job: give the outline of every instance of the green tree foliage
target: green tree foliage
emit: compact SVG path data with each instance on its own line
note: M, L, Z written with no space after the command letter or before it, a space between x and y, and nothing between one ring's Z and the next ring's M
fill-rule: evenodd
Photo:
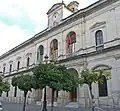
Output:
M81 73L81 77L79 79L79 83L80 85L87 84L89 87L91 98L92 104L94 101L93 102L94 96L92 92L92 83L95 83L100 82L102 84L103 80L102 76L103 78L102 74L104 74L108 80L109 78L110 80L110 72L103 70L94 70L84 69L86 70L82 70ZM92 105L91 103L92 107L92 111L94 111L93 103Z
M33 86L34 88L34 82L35 84L34 80L35 82L33 75L28 74L24 75L22 74L18 76L12 78L12 84L13 86L17 86L20 90L24 91L24 100L23 111L25 111L26 101L28 91L32 91Z
M64 65L57 65L57 66L54 64L49 63L47 64L43 64L41 63L35 67L33 71L33 73L35 76L37 84L34 86L37 86L39 89L40 87L43 88L47 86L49 86L52 90L52 109L53 107L54 97L54 93L57 89L58 92L60 90L71 91L72 88L75 82L73 78L69 73L67 69Z
M10 83L9 85L8 81L3 81L3 79L4 78L0 77L0 95L4 92L8 92L10 89Z

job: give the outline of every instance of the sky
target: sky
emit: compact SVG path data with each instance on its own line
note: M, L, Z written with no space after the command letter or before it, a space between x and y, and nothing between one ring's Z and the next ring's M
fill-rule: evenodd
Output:
M32 37L37 33L47 28L47 11L51 8L53 4L61 2L63 0L2 0L0 3L0 55L1 55L6 52L23 42ZM97 1L98 0L75 0L78 1L80 3L79 8L79 9L84 8L93 3ZM64 0L65 4L67 4L73 0Z

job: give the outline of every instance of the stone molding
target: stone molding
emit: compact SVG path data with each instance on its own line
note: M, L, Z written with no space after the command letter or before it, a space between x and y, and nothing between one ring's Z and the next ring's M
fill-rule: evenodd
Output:
M93 29L101 26L106 24L106 21L101 21L103 22L97 22L93 25L89 28L92 29Z

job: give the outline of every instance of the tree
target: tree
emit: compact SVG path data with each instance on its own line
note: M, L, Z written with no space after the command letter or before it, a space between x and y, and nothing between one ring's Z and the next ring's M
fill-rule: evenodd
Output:
M21 75L14 77L13 77L12 81L12 85L15 86L17 86L20 90L24 91L24 100L23 111L25 111L26 103L27 93L30 91L32 91L32 88L35 86L33 85L34 81L35 81L33 76L28 74L25 75L21 74Z
M14 76L12 79L12 86L16 87L15 88L15 92L17 89L17 77ZM14 95L16 98L16 93Z
M35 85L39 87L38 88L41 86L42 88L46 88L44 87L49 86L52 90L52 97L51 110L53 110L54 102L54 93L57 89L57 91L62 90L70 91L73 85L73 79L68 72L66 67L62 65L56 65L51 63L45 64L40 63L40 64L36 66L33 72L33 73L35 76L37 81L36 82L40 85Z
M10 83L9 85L8 81L3 81L3 79L4 78L0 77L0 96L1 96L3 92L8 92L10 89Z
M36 66L33 72L34 76L35 74L37 84L35 86L39 87L38 88L42 87L40 88L46 88L46 86L49 86L52 90L52 103L51 110L53 110L54 97L54 93L56 90L60 90L61 88L60 80L61 78L60 74L61 74L59 70L58 71L58 67L53 64L49 63L48 64L44 64L40 63L40 64ZM43 96L46 98L46 95ZM46 102L46 99L45 100Z
M103 71L105 70L94 70L84 69L86 70L82 70L81 74L81 78L80 76L79 81L80 85L86 84L90 87L89 88L91 99L92 103L91 101L92 105L91 103L92 107L92 111L94 111L94 105L93 107L94 99L93 101L94 97L94 96L92 92L92 83L95 83L100 82L102 84L103 81L102 74L105 74L108 80L109 78L110 80L110 73L108 72Z

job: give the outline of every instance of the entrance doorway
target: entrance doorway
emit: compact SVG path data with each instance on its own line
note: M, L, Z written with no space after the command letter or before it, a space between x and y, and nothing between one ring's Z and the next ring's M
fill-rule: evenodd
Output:
M73 87L71 92L70 93L70 101L72 102L76 102L77 100L77 88ZM74 68L70 68L69 70L68 68L69 73L74 76L77 77L78 77L78 73Z
M72 92L71 90L70 95L71 102L76 102L77 100L77 88L72 88Z

